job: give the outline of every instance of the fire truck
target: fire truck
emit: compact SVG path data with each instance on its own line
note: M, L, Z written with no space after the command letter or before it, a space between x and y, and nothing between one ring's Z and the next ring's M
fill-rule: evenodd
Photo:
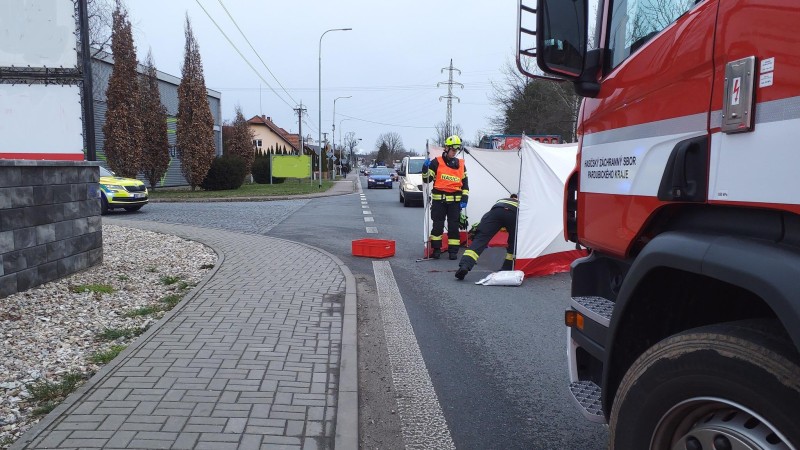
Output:
M788 0L600 0L596 9L585 0L520 0L517 67L528 76L571 82L583 99L578 115L579 150L576 166L565 187L565 238L591 251L572 265L571 302L567 312L570 392L586 418L609 425L609 448L624 450L657 449L800 449L800 158L800 47L796 32L800 19L800 1Z

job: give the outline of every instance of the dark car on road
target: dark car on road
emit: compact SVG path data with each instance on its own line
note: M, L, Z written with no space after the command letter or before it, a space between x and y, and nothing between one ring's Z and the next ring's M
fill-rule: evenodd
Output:
M392 181L391 172L388 168L384 167L375 167L371 168L368 176L367 185L368 189L372 189L374 187L385 187L392 188Z

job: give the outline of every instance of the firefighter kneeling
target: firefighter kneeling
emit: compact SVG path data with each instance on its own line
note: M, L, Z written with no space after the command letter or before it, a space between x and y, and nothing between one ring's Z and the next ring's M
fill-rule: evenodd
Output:
M508 198L500 199L492 207L480 220L470 246L464 253L459 264L459 268L455 274L456 279L463 280L468 272L475 266L480 255L486 248L494 235L504 227L508 232L507 253L501 270L512 270L514 257L514 252L515 231L519 202L517 196L513 194Z

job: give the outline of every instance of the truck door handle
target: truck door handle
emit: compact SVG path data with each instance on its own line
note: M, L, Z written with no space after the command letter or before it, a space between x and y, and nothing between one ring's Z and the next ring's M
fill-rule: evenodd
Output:
M683 141L678 144L674 150L675 158L673 163L672 186L672 195L676 198L681 198L688 184L685 174L686 154L692 144L690 141Z
M708 136L701 136L682 141L676 144L670 155L664 170L658 193L658 199L664 201L679 201L698 202L705 201L707 197Z

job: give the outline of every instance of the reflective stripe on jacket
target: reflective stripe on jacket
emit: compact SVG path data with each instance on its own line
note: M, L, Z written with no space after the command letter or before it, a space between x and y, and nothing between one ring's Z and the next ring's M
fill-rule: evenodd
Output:
M519 206L519 202L517 199L507 198L499 199L492 208L499 207L516 210Z

